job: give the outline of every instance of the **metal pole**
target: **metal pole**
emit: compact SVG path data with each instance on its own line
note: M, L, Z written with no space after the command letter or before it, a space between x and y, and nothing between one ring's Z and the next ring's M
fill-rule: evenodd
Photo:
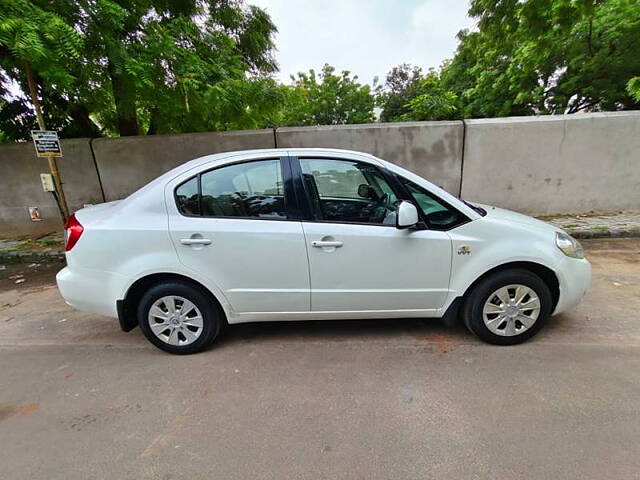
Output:
M65 223L69 213L65 195L62 187L62 183L55 157L48 157L48 161L49 169L53 179L56 192L55 198L62 217L63 223ZM25 60L24 65L28 86L33 104L35 109L38 125L41 130L46 130L45 124L40 103L37 94L36 84L33 77L33 73L29 62Z

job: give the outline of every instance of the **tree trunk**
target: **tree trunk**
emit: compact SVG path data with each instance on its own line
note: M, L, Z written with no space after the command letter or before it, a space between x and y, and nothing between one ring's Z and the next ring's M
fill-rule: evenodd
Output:
M153 107L150 113L150 120L149 127L147 133L147 135L156 135L158 132L158 119L159 111L157 107Z
M118 128L120 136L134 136L139 134L135 101L135 92L131 84L126 75L119 73L110 58L108 58L108 72L111 80L113 93L117 116Z
M65 128L66 136L96 138L102 135L100 129L90 117L89 109L84 105L75 101L66 99L61 95L54 92L48 96L49 103L67 114L73 120L71 125Z
M84 105L74 104L70 104L68 110L69 114L73 120L74 123L77 128L76 131L77 136L82 137L96 138L100 136L100 130L96 124L90 118L88 109Z
M35 110L38 125L41 130L46 130L46 128L43 116L40 102L38 96L37 89L33 73L30 62L27 60L23 60L23 64L27 80L28 87L33 105Z

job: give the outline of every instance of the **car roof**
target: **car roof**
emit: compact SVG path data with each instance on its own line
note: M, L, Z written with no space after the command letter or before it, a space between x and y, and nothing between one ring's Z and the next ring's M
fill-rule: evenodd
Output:
M303 148L295 147L289 148L255 149L232 151L217 153L199 157L193 160L202 163L239 156L246 157L262 157L266 155L277 154L294 154L298 153L305 154L337 154L350 156L352 155L368 157L374 159L375 157L367 153L344 149L326 148L322 148L316 147L312 148L306 147Z
M325 157L327 156L338 155L342 158L349 158L361 160L379 164L381 161L371 154L344 149L324 148L294 148L255 149L223 152L202 156L186 162L176 167L170 171L175 176L183 174L183 173L206 164L213 166L221 165L238 161L263 158L275 155L307 155L311 154Z

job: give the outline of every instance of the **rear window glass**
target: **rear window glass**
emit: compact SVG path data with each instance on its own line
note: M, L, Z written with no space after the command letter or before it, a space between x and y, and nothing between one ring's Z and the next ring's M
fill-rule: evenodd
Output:
M279 160L264 160L238 164L220 168L201 174L201 212L203 216L226 217L244 217L285 219L286 215L282 174Z
M176 190L176 201L178 208L182 214L189 215L200 215L198 188L198 177L195 177L179 185Z
M177 207L182 214L192 216L274 219L287 219L282 171L280 159L269 159L235 164L208 171L184 182L176 188L175 193Z

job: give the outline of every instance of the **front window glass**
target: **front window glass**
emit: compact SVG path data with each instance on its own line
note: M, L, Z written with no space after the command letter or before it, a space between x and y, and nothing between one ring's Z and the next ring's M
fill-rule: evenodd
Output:
M372 165L348 160L316 159L301 159L300 162L306 191L311 201L313 213L316 220L391 225L395 225L398 200L392 189L381 173L379 169Z
M409 193L422 211L429 227L434 230L447 230L467 221L465 216L453 208L445 204L421 187L412 182L402 177L397 178L403 183Z
M201 207L203 216L222 217L242 217L276 219L286 219L283 182L280 161L275 159L236 164L209 171L201 175Z

